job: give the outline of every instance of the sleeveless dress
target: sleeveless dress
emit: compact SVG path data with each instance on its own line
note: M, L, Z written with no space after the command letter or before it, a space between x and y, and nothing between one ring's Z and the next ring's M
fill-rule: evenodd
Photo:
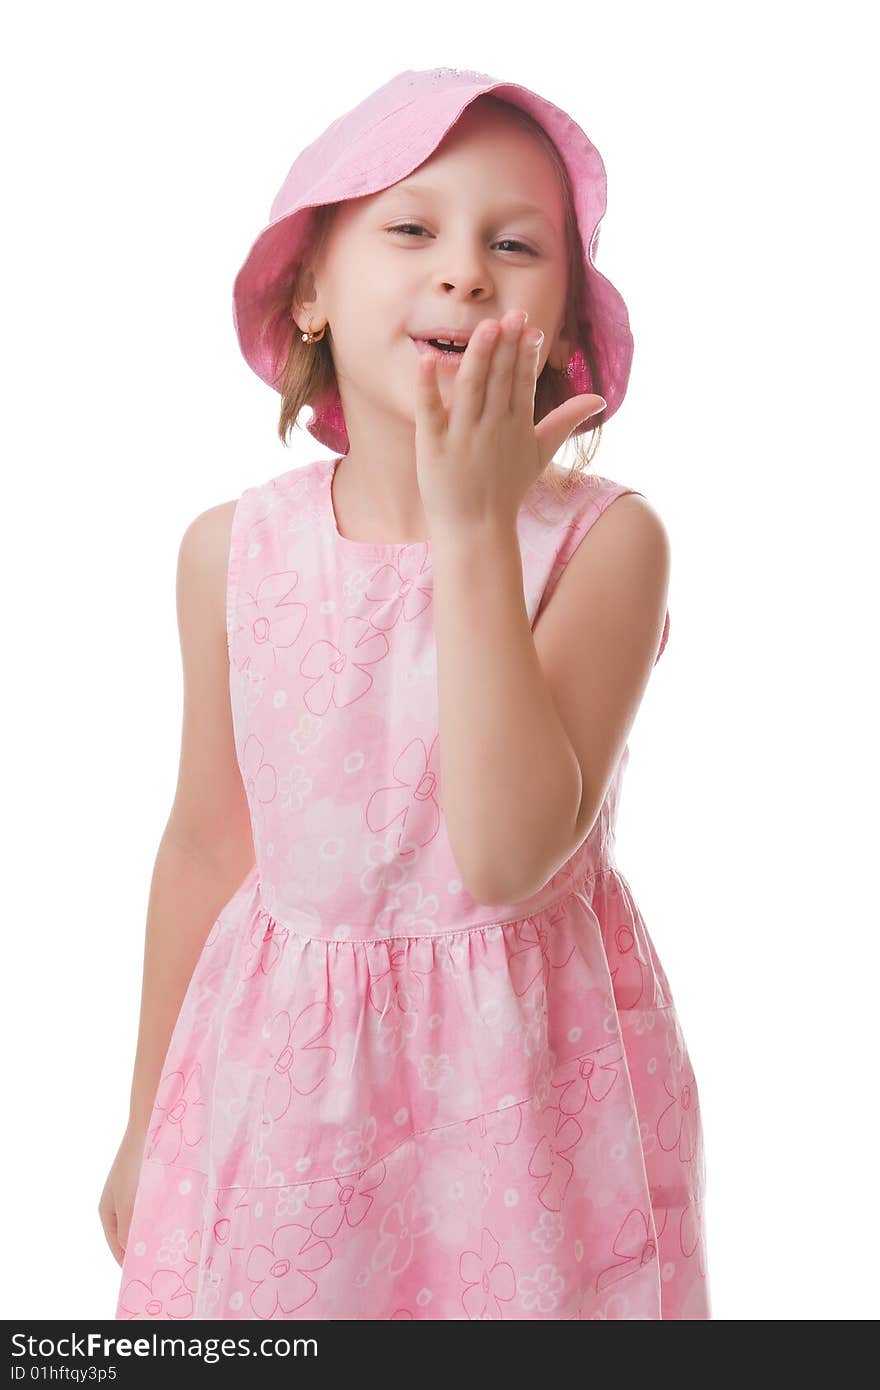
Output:
M440 782L430 543L377 544L346 539L337 529L331 489L337 458L301 466L243 492L235 505L228 571L227 606L230 688L237 755L250 809L256 860L205 939L170 1041L145 1142L115 1315L119 1319L709 1319L703 1207L705 1176L698 1090L668 982L628 883L615 862L615 822L626 747L596 824L578 850L536 895L513 904L482 906L461 883L446 832ZM565 497L526 498L517 517L525 597L533 626L573 551L609 504L632 489L590 473Z

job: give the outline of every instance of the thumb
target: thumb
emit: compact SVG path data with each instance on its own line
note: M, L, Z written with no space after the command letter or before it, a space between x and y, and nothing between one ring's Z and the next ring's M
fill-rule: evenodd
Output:
M538 443L541 467L546 466L577 425L604 410L607 404L604 398L594 393L570 398L554 409L535 426L535 435Z

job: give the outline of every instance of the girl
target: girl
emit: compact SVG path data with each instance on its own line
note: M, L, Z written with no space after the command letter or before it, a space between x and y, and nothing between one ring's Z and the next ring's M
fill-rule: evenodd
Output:
M335 123L297 158L234 284L235 325L246 361L282 395L281 442L308 403L311 434L334 453L257 485L194 520L180 546L178 597L186 688L179 786L154 870L130 1119L99 1204L106 1236L121 1266L119 1319L705 1319L710 1317L704 1246L704 1163L698 1092L668 982L615 854L615 822L629 731L667 634L668 544L663 525L641 493L552 457L622 403L633 351L626 305L591 260L605 203L604 163L571 117L524 87L465 70L403 72Z

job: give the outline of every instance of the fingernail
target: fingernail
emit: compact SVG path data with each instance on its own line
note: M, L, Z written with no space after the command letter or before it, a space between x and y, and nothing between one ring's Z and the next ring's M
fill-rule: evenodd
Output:
M527 340L533 347L539 347L544 338L544 333L540 330L533 330L527 335Z

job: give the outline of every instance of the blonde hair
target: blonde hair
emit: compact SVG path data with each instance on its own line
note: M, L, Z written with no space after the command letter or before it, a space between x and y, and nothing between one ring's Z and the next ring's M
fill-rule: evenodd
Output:
M567 170L552 140L538 123L520 108L486 93L474 101L501 108L537 137L554 163L563 190L567 260L567 337L581 350L590 370L593 392L604 394L590 323L574 315L574 306L587 302L582 245ZM286 447L303 407L325 397L337 386L329 334L314 345L303 342L295 323L280 381L282 399L278 427L279 438ZM305 265L319 259L338 204L326 204L312 209L304 244L309 248L275 289L262 320L261 331L268 341L283 342L289 329L291 313ZM589 468L601 442L602 419L594 423L589 420L578 425L569 437L576 457L568 471L557 469L551 460L538 481L554 494L567 491ZM536 384L534 417L537 422L568 398L566 386L567 372L545 364Z

